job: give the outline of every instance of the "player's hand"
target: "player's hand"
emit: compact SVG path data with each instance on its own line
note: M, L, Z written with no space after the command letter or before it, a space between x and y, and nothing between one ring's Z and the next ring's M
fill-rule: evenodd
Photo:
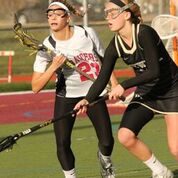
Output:
M57 70L59 67L63 67L62 66L66 60L66 57L65 56L61 54L62 55L58 55L53 58L51 66L55 69L53 70Z
M109 100L113 100L111 99L115 100L118 100L119 98L119 97L123 96L124 92L124 88L119 84L117 86L113 87L110 93L109 94Z
M81 114L82 113L86 113L87 109L87 107L89 103L86 99L83 99L77 103L74 108L74 110L78 110L77 115Z

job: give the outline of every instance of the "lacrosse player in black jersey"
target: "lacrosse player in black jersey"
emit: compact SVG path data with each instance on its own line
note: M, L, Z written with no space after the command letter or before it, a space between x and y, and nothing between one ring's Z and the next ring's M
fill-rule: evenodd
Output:
M104 55L104 51L98 38L93 28L77 26L71 26L69 22L72 13L80 15L73 6L69 4L67 0L55 0L50 3L46 13L47 13L48 22L50 27L51 35L46 38L43 43L50 49L54 51L57 55L53 58L46 53L41 51L37 55L34 64L34 71L32 79L32 88L35 93L39 92L47 83L55 72L57 74L56 95L54 113L54 118L58 118L68 112L72 110L76 103L87 94L88 90L93 82L73 69L65 66L64 63L68 58L77 67L94 79L98 76L100 69L100 64L99 57L102 61ZM113 149L114 141L112 133L110 118L107 110L106 103L102 101L89 109L87 114L89 117L95 129L98 140L98 145L99 149L98 153L98 157L101 164L101 174L103 178L115 178L112 162L110 157ZM66 178L76 178L75 167L75 158L71 146L71 136L76 117L74 116L69 116L67 118L54 123L54 130L56 138L57 152L58 159L61 165ZM117 84L116 77L112 76L111 82L113 86ZM105 89L102 94L106 93Z
M140 130L153 118L156 113L163 114L167 127L167 134L169 149L173 156L178 160L178 69L166 50L160 38L154 29L149 26L142 23L140 9L138 5L132 0L111 0L107 2L105 8L105 16L111 31L116 33L107 48L105 52L103 63L100 73L97 79L90 89L86 97L77 104L74 109L78 109L82 107L78 113L85 112L88 108L84 106L95 100L107 84L112 71L113 71L116 60L122 58L125 63L133 68L135 72L135 77L130 78L117 85L109 94L109 99L118 99L118 97L124 95L124 91L132 87L137 87L135 94L124 114L118 131L118 140L125 148L151 169L152 173L152 178L173 178L173 173L157 159L147 145L142 142L138 137Z

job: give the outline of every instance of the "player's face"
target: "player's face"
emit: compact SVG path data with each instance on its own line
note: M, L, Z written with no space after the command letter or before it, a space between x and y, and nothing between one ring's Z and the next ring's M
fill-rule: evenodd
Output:
M54 5L50 7L47 11L47 16L49 25L52 31L59 31L66 27L67 26L68 26L70 17L65 10L58 6Z
M109 27L111 31L116 32L120 31L123 27L125 23L125 19L124 17L125 11L121 10L123 9L113 3L109 2L105 4L105 19L107 20L108 24Z

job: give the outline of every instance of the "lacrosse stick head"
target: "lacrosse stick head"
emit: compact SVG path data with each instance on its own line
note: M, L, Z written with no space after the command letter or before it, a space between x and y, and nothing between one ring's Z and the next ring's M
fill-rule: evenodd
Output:
M178 35L178 17L172 15L166 14L163 14L159 15L154 18L153 19L151 25L157 32L159 34L160 38L164 40L172 38Z
M21 23L18 22L16 14L15 15L15 23L13 27L13 30L16 35L15 38L19 40L20 43L24 46L26 46L31 49L32 53L33 54L39 52L37 51L42 51L49 52L49 49L47 48L41 43L37 40L31 35L27 33L28 32L24 30Z
M13 135L15 136L9 136L1 140L0 141L0 152L4 151L5 150L12 150L14 144L16 144L16 142L18 139L19 138L18 135Z

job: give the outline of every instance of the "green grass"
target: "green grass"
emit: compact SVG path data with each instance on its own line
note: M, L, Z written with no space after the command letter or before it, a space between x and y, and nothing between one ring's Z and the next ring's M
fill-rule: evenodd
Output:
M11 152L4 152L0 153L0 178L62 178L63 176L56 155L55 141L52 129L52 125L47 127L42 129L31 135L25 137L19 140L18 143ZM96 155L97 149L97 141L95 133L93 127L88 119L84 119L80 120L77 120L73 131L72 140L72 145L76 158L76 166L78 178L99 178L99 167ZM115 137L115 145L112 157L116 170L116 177L121 178L146 178L150 177L150 171L139 161L134 157L127 152L117 141L116 134L117 136L117 129L119 124L120 118L119 116L112 116L112 123L113 133ZM167 146L166 135L166 131L165 124L163 119L157 117L146 126L143 130L140 136L152 149L157 157L172 170L176 169L177 164L169 153ZM0 125L0 137L10 135L26 129L37 124L38 123L20 123L22 124L6 125Z
M31 83L29 82L23 82L21 83L4 83L0 84L0 92L7 92L22 91L27 91L31 90L29 91L33 90L31 88ZM54 89L55 87L55 83L54 81L50 81L45 87L44 90L47 89Z

